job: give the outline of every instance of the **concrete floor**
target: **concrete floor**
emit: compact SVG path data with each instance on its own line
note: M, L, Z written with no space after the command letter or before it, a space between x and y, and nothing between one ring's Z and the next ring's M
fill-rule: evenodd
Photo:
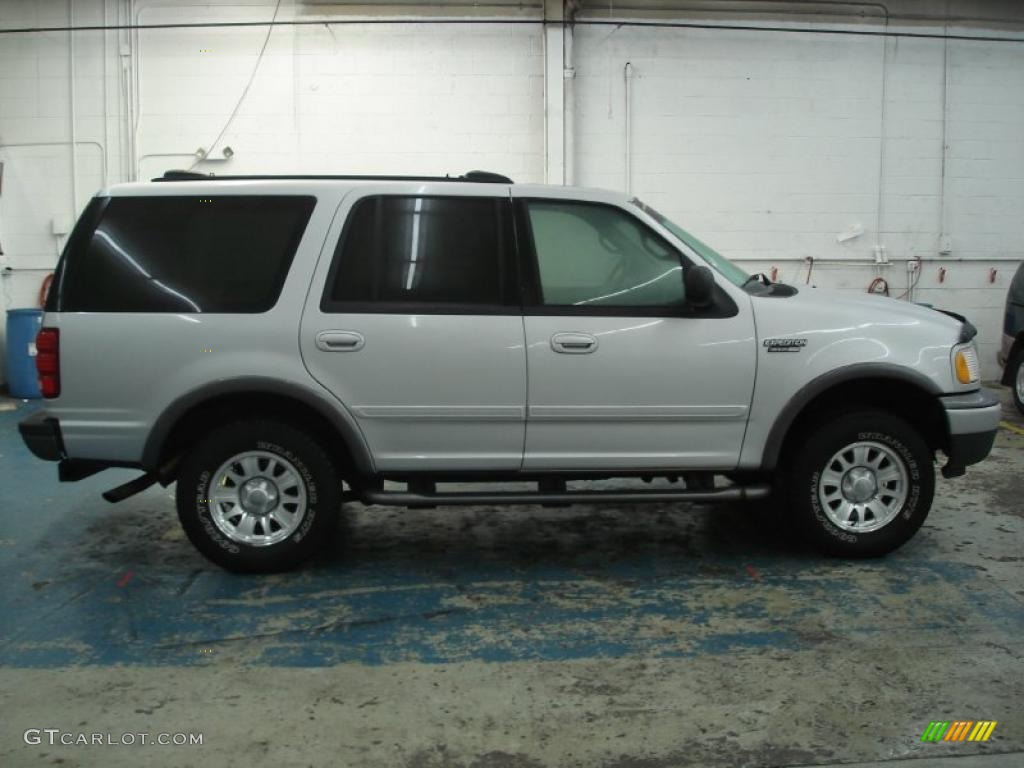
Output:
M859 765L913 759L912 768L1000 768L1024 765L1024 552L1024 422L1008 409L993 457L958 480L942 482L930 520L910 545L882 561L826 561L794 545L783 530L743 509L669 506L406 510L349 508L330 553L312 568L281 576L240 578L211 567L195 553L178 528L170 489L157 488L112 507L98 493L133 475L111 471L77 484L57 484L54 467L33 459L21 445L14 428L29 406L0 413L0 765L379 766L482 768ZM30 727L76 733L202 732L203 746L26 746L21 735ZM920 736L930 720L998 720L989 743L921 743Z

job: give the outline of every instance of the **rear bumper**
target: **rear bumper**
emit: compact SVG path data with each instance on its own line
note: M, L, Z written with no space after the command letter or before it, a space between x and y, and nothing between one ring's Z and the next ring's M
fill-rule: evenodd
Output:
M64 457L64 448L58 420L50 417L44 412L38 412L19 422L18 428L24 443L33 454L39 458L49 461L58 461Z
M137 463L91 459L69 459L64 444L59 421L43 412L38 412L18 423L18 428L24 442L31 452L40 459L58 462L58 477L61 482L72 482L84 479L110 467L140 468ZM165 485L171 481L160 480Z
M1001 405L995 393L983 388L975 392L961 395L953 395L940 398L946 413L949 430L949 445L946 452L949 460L943 471L944 476L951 477L963 474L965 467L980 462L989 455L996 436L1001 415Z

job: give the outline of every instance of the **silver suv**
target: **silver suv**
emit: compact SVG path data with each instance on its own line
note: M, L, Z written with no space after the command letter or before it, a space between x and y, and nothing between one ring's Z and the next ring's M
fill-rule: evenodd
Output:
M59 462L60 480L77 480L109 467L139 467L143 476L104 495L116 502L152 484L177 482L177 511L190 540L210 559L234 571L267 571L293 567L315 551L344 501L411 506L463 504L758 500L772 496L771 514L786 514L819 549L841 556L877 556L900 546L921 526L933 500L936 452L945 454L944 475L954 477L990 453L999 420L999 403L980 386L974 328L961 317L886 298L793 287L748 274L649 206L611 191L515 184L499 175L476 171L457 178L327 177L211 177L174 171L151 183L124 184L99 193L84 211L62 255L37 346L37 364L46 406L19 425L24 441L38 457ZM530 483L529 491L441 489L438 484L501 483Z

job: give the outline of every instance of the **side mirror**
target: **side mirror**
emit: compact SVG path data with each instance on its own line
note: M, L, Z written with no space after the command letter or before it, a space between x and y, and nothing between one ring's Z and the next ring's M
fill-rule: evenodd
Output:
M691 305L700 308L708 306L712 301L715 283L713 273L709 267L701 265L694 265L686 269L683 278L686 302Z

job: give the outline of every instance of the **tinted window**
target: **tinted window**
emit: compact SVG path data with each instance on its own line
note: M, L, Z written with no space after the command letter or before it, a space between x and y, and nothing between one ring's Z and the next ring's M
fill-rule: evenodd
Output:
M681 306L684 302L681 259L679 254L660 237L632 216L615 207L595 204L532 201L528 204L529 216L536 251L543 304L551 306L591 306L606 307Z
M314 197L214 196L208 198L166 197L110 198L90 236L82 236L67 250L58 283L60 308L64 311L197 313L202 312L249 313L267 311L276 302L299 241L316 202Z
M508 199L473 197L417 197L379 196L362 199L355 205L338 246L323 305L325 311L363 308L380 310L383 305L427 304L452 307L497 306L515 302L515 282L511 277L512 262L509 206Z

